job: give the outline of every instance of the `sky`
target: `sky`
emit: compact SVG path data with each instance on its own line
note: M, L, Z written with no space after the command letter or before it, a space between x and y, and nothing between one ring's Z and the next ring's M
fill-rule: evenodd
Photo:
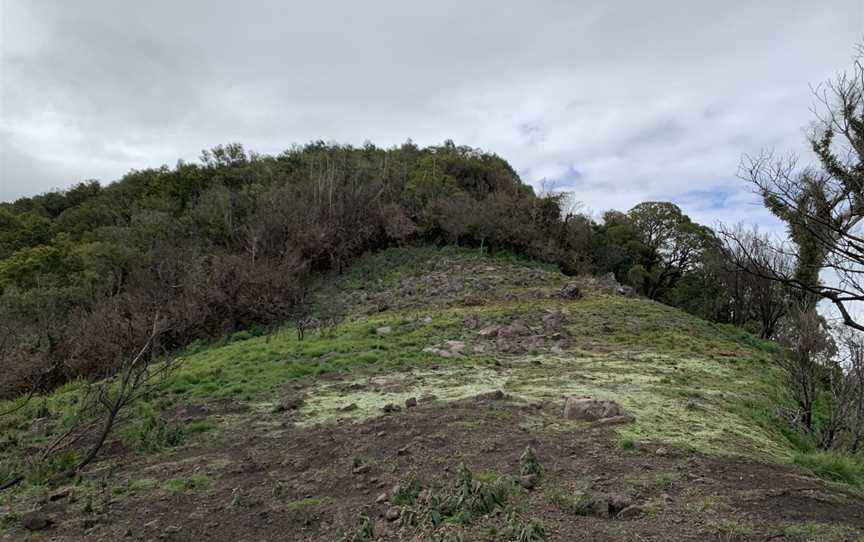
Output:
M855 44L864 38L864 0L656 1L462 1L368 0L364 2L202 1L0 0L0 202L88 180L115 181L127 171L197 159L202 149L233 141L261 153L277 153L293 144L316 140L389 146L411 139L422 146L449 140L495 152L509 161L525 182L567 190L590 211L625 210L646 199L675 201L693 218L707 225L743 221L778 228L736 174L742 155L766 149L807 154L804 131L813 118L811 87L850 67Z

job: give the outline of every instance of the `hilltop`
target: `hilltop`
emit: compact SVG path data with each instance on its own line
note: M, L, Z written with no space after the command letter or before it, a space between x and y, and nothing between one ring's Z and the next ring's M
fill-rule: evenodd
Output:
M775 411L786 399L773 358L779 347L730 325L710 322L633 294L610 279L567 277L554 267L501 253L491 258L475 249L394 248L363 256L342 273L323 274L310 285L311 316L302 341L291 325L275 330L251 326L220 341L200 341L185 348L165 382L130 411L93 464L74 482L57 486L38 474L2 496L2 527L8 540L519 540L625 540L856 540L864 536L864 503L859 487L864 478L854 465L830 465L803 449ZM27 451L61 428L84 382L73 380L2 420L1 464L10 471L25 463ZM566 396L614 401L625 413L611 421L572 420L562 416ZM336 303L340 317L330 320Z

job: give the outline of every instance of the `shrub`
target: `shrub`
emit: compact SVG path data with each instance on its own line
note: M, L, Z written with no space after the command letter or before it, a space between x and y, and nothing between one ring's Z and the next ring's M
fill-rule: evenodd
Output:
M792 460L798 465L810 471L815 475L826 480L845 483L858 487L864 485L864 465L849 455L831 451L814 451L816 452L796 453Z

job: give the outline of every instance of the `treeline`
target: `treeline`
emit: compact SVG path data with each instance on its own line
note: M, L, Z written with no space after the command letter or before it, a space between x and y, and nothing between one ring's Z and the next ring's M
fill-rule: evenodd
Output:
M450 142L422 149L410 142L387 150L368 144L360 148L318 142L292 148L276 156L258 155L235 143L204 152L200 163L136 171L105 187L94 181L0 205L0 396L7 397L33 389L47 389L77 377L103 375L134 354L158 327L159 342L150 352L177 350L192 341L219 336L254 325L266 326L304 317L309 309L305 286L315 273L340 270L360 253L399 243L440 243L509 251L556 264L568 274L610 273L645 295L713 320L747 326L766 337L772 335L777 316L755 300L771 285L726 263L713 231L694 223L672 203L643 203L626 213L607 212L600 223L567 208L573 206L565 193L534 193L503 158Z

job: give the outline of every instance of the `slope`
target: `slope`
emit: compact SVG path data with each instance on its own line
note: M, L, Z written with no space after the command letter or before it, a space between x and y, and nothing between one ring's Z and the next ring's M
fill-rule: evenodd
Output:
M670 540L732 540L855 540L864 533L864 503L855 487L822 481L791 464L796 450L774 411L784 401L771 360L775 347L733 327L708 323L666 306L616 293L614 286L593 278L576 282L545 266L504 256L491 258L456 249L393 249L364 257L344 275L325 278L314 288L315 314L345 313L339 325L309 330L301 341L290 327L267 335L255 329L236 334L221 344L188 349L164 390L136 406L99 462L74 484L58 490L36 475L4 499L6 539L102 540L131 539L222 540L568 540L577 532L587 540ZM79 384L73 382L4 423L3 462L11 470L54 423L59 427ZM633 420L613 425L564 419L561 408L567 395L615 400ZM45 531L26 528L34 517L50 523Z

